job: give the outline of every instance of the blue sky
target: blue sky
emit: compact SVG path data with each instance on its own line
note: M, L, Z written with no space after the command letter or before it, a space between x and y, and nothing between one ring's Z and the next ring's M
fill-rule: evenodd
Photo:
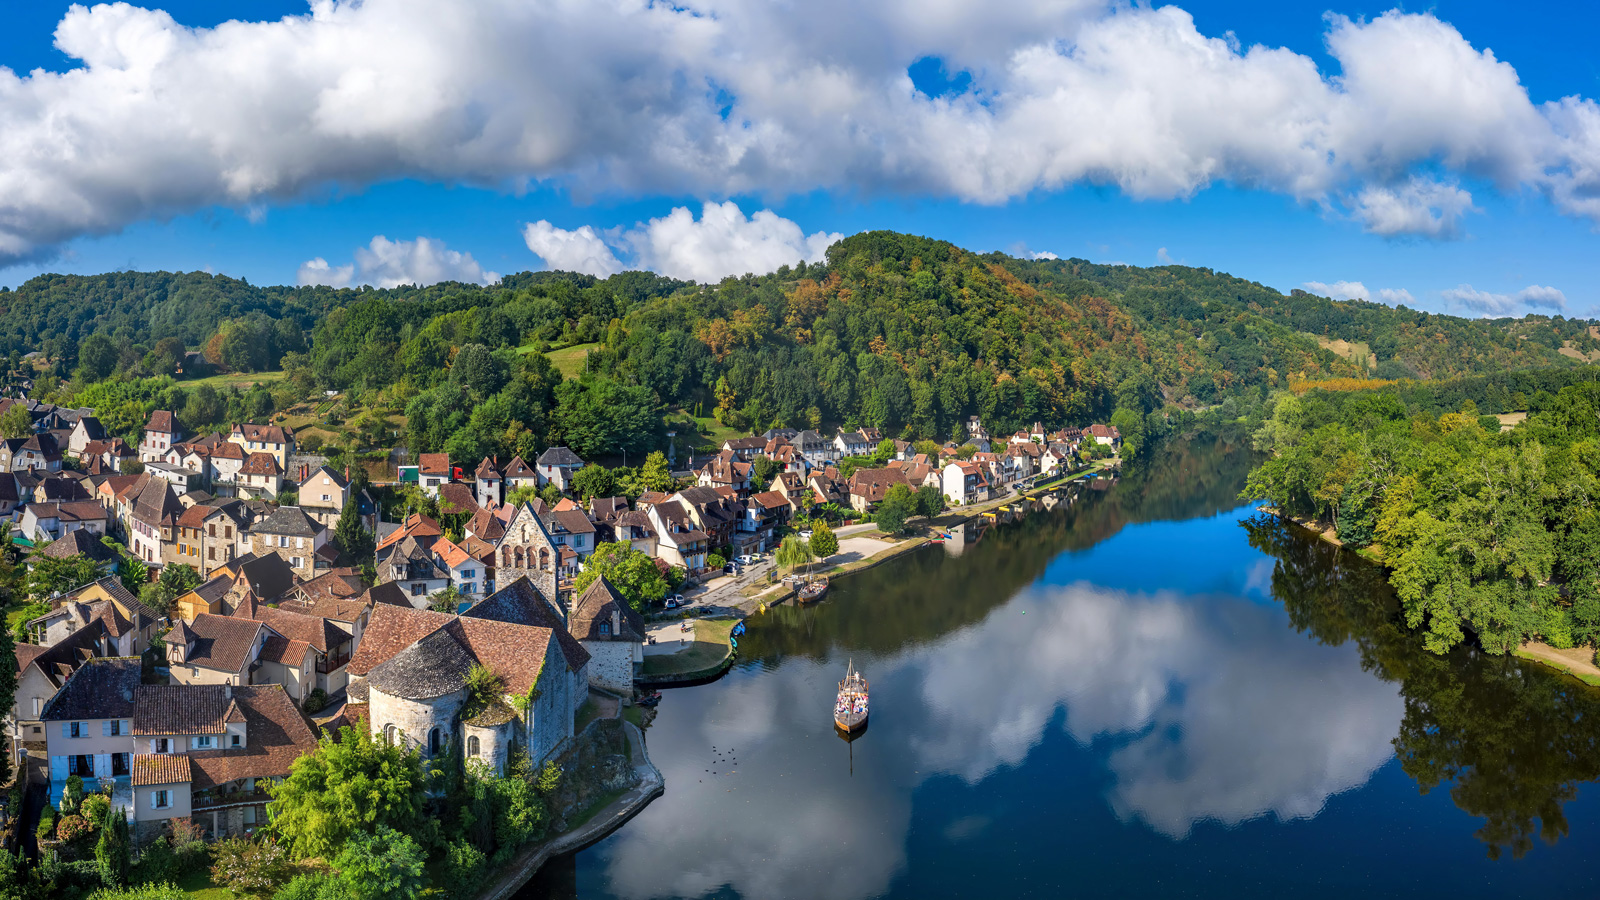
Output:
M1240 51L1257 44L1305 57L1327 84L1357 55L1419 104L1351 125L1376 106L1348 86L1349 108L1314 117L1342 162L1283 162L1296 148L1247 138L1280 117L1253 105L1278 82L1330 102L1283 65L1239 55L1213 86L1151 56L1154 88L1194 83L1175 103L1179 125L1152 138L1115 117L1128 105L1116 72L1000 71L1035 44L1069 55L1089 28L1106 41L1148 39L1141 26L1174 22L1145 5L1108 12L1065 0L1075 10L1040 27L1029 4L992 4L993 33L966 41L961 22L927 25L888 9L854 24L885 39L842 48L821 38L768 51L845 70L867 96L908 64L922 103L974 99L957 120L913 123L906 103L848 109L859 120L810 144L805 105L828 89L799 66L777 70L795 89L763 96L764 62L697 69L693 51L639 61L656 27L681 46L698 40L697 23L652 24L639 36L595 23L506 20L504 31L573 29L575 60L463 73L450 61L421 61L378 79L382 94L363 94L333 132L370 128L381 134L355 148L317 135L250 156L299 120L272 123L274 98L346 84L364 70L362 43L297 57L259 29L219 54L178 46L151 67L168 86L134 98L124 78L48 88L42 80L81 64L51 44L69 3L8 4L0 58L38 97L10 106L0 90L0 122L29 137L33 162L0 165L0 286L43 272L206 268L263 283L294 283L313 258L344 281L481 276L546 267L524 226L548 221L544 247L584 245L608 268L643 264L672 274L710 276L820 252L827 236L883 227L939 237L976 250L1039 252L1142 265L1168 260L1213 267L1285 290L1311 283L1360 282L1369 296L1404 289L1418 307L1469 314L1528 310L1522 299L1560 294L1566 315L1591 315L1600 304L1594 178L1600 151L1543 104L1600 95L1600 59L1587 44L1600 29L1600 4L1538 4L1509 15L1504 4L1441 1L1395 22L1400 44L1376 42L1387 3L1203 2L1180 3L1201 38L1234 38ZM734 176L690 155L707 150L692 134L662 151L678 122L705 132L704 80L717 82L723 118L776 123L792 133L770 147L744 132L762 163ZM540 142L546 95L558 102L547 132L578 135L552 157L518 148L483 155L469 140L418 149L463 109L515 123ZM75 47L105 47L81 75L101 76L160 40L161 28L98 10L80 19ZM997 123L994 134L967 147L969 128L1057 75L1042 96L1108 94L1096 127L1042 105ZM182 26L210 29L225 15L250 23L306 13L305 2L173 2L158 5ZM367 10L341 11L346 28L417 27L422 36L441 31L406 0L368 0ZM1050 161L1017 175L1036 145L1067 159L1120 128L1102 157L1053 176ZM460 107L410 123L418 92L457 79L465 86ZM759 46L786 31L741 21L735 0L709 4L742 46ZM1454 89L1493 78L1484 50L1512 68L1528 103L1509 102L1504 84L1470 96ZM768 209L780 220L732 219L713 233L701 204L731 199L746 217ZM481 0L476 24L446 23L467 41L500 26L498 0ZM1354 20L1349 32L1375 40L1335 53L1329 12ZM270 168L276 187L233 190L239 158L250 173ZM216 135L239 141L214 172L207 169ZM244 76L220 59L235 58L266 84L234 88L229 79ZM167 102L173 118L216 115L162 134ZM122 123L104 109L155 103ZM1222 160L1199 176L1187 168L1207 153ZM1214 117L1182 115L1194 103L1217 104ZM1553 120L1553 137L1512 140ZM1395 49L1432 40L1441 55ZM51 124L67 115L88 123L70 130ZM907 60L923 46L948 53ZM593 82L565 97L566 80ZM649 102L629 105L641 81ZM941 78L940 66L977 72ZM1445 109L1434 123L1415 110ZM18 222L9 254L5 223ZM1373 189L1394 203L1369 202Z

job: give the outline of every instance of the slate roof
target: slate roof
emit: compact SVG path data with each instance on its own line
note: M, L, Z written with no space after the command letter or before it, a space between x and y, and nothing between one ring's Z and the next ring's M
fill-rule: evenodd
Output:
M135 708L132 718L132 734L147 735L218 734L224 732L226 723L243 721L243 716L224 685L203 685L169 684L165 685L140 685L135 691Z
M480 463L474 473L474 477L480 479L487 481L493 481L500 480L501 476L498 467L497 460L493 457L485 457Z
M265 533L313 538L322 531L322 527L313 520L298 506L283 506L264 519L255 523L251 528L252 533Z
M366 602L373 605L375 609L379 606L386 605L407 608L411 608L411 604L403 589L393 582L372 586L363 596Z
M41 480L34 488L34 501L91 501L91 494L79 478L57 475L51 475Z
M227 564L224 568L241 578L262 601L271 601L281 596L294 587L296 577L290 564L275 552L260 556L249 554L239 557Z
M65 559L82 555L98 562L109 562L118 560L116 552L105 545L98 535L91 534L85 529L77 529L50 543L35 554L60 559Z
M189 783L193 780L190 761L187 755L177 754L135 754L132 760L132 783L134 787Z
M192 648L187 652L181 665L200 666L230 673L241 672L249 661L262 625L256 621L201 612L186 626L193 638Z
M194 752L188 753L194 775L193 787L203 790L245 778L282 777L288 775L293 762L316 748L317 740L315 730L281 686L275 685L236 686L233 693L246 721L247 739L244 748Z
M182 506L166 480L147 472L139 477L145 481L138 487L132 503L132 514L134 518L148 525L158 527L169 520L175 520L182 510Z
M89 660L77 668L43 708L40 717L41 721L131 718L134 712L134 691L140 686L141 670L139 658L101 658Z
M581 467L585 462L576 454L565 446L548 448L538 459L538 465L546 467L565 466Z
M549 511L543 518L552 534L591 534L595 531L595 527L586 514L579 510Z
M573 602L569 620L569 629L577 640L644 642L646 627L641 616L632 609L604 576L600 576ZM612 623L614 613L619 614L619 627L607 635L600 634L600 625Z
M464 687L468 672L477 661L457 637L441 626L373 668L367 678L369 686L388 694L414 700L430 699L452 693Z

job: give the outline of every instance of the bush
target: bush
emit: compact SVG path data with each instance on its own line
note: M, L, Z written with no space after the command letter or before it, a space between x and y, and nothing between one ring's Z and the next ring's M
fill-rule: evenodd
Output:
M110 806L110 800L105 795L97 793L87 796L82 803L80 809L80 815L90 823L91 827L97 829L105 819Z
M342 896L342 888L340 880L336 876L325 873L309 873L296 876L273 896L273 900L336 900Z
M707 566L711 569L716 570L720 570L727 564L727 560L719 554L714 553L707 556Z
M89 834L92 830L90 823L80 815L71 814L63 817L57 826L56 833L60 840L69 842Z
M306 435L298 441L298 448L308 453L315 453L323 447L323 438L317 434L314 433Z
M160 883L179 876L179 860L169 839L164 836L151 842L140 854L134 868L133 880L142 883Z
M449 882L453 896L464 898L473 896L483 881L487 859L484 853L466 840L457 840L448 845L446 864Z
M134 887L101 889L90 895L89 900L187 900L189 894L168 881L157 883L147 883Z
M303 703L303 708L306 713L313 714L319 712L326 707L328 698L326 693L322 688L317 688L310 692Z
M212 880L238 897L269 898L290 880L292 873L292 865L285 850L279 844L267 839L254 841L242 838L230 838L216 844L213 851L215 861L211 869Z
M48 840L53 838L57 825L57 814L54 808L48 805L42 810L39 823L36 829L36 838L40 840Z
M80 776L72 775L67 779L63 790L63 794L59 809L62 814L72 814L77 813L85 795L83 784L83 780Z

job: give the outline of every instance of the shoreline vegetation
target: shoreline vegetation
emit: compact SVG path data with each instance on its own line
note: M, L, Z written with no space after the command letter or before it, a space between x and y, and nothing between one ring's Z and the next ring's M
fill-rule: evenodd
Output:
M1583 380L1550 390L1514 391L1526 414L1481 414L1476 400L1497 401L1491 393L1446 383L1400 391L1391 386L1351 391L1315 390L1274 395L1253 443L1267 457L1251 472L1241 498L1265 502L1277 516L1377 565L1397 594L1407 625L1430 652L1441 653L1469 641L1493 656L1511 654L1558 669L1600 687L1595 647L1600 640L1600 508L1592 499L1600 488L1600 384Z

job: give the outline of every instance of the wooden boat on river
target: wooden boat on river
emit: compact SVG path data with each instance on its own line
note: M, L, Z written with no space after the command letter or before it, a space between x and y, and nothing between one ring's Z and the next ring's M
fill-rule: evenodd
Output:
M868 681L857 671L853 669L853 661L847 670L847 675L839 684L834 716L835 725L842 731L848 734L862 729L866 726L869 711L868 696Z
M798 600L802 603L814 602L821 599L826 593L829 587L829 581L824 578L805 582L797 590Z

